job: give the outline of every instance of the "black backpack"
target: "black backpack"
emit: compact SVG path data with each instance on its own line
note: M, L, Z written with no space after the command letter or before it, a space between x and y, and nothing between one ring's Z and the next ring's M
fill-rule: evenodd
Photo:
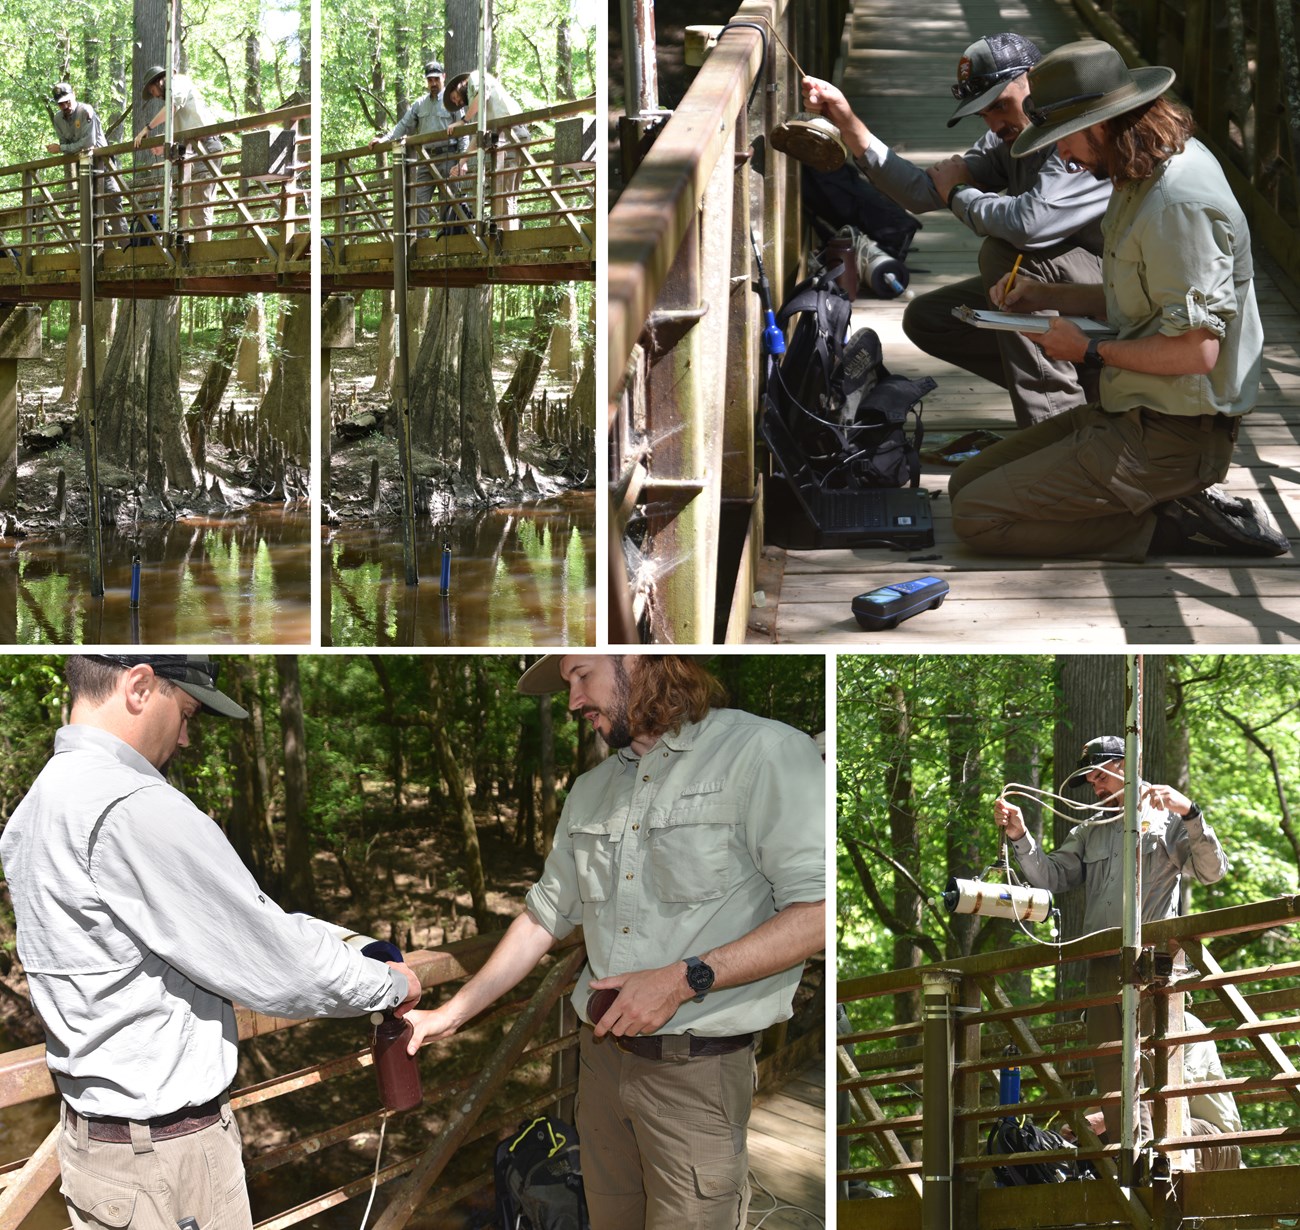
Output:
M987 1143L988 1155L1030 1152L1074 1148L1059 1133L1036 1127L1030 1115L1019 1117L1004 1117L996 1122L990 1132ZM1067 1182L1079 1177L1076 1162L1059 1159L1040 1163L1023 1163L1019 1165L993 1168L995 1179L999 1187Z
M892 375L884 365L879 336L870 328L860 329L846 342L852 302L835 281L843 267L820 271L799 285L776 316L782 326L797 316L785 356L769 365L766 393L825 489L845 489L915 486L920 485L921 399L937 386L930 376L915 381Z
M501 1230L590 1230L581 1173L577 1133L572 1126L548 1115L522 1121L513 1135L497 1145L494 1167L498 1220Z

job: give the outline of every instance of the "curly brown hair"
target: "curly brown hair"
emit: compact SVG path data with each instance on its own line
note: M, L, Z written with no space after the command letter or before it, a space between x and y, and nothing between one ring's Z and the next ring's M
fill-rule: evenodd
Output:
M1142 181L1151 177L1159 165L1173 155L1181 153L1195 130L1195 121L1189 110L1181 104L1160 96L1147 105L1111 118L1102 123L1103 144L1109 177L1117 189L1131 182Z
M634 658L629 673L628 713L641 732L656 735L679 730L684 723L701 721L711 708L726 706L728 698L724 685L695 658L681 655L641 655Z

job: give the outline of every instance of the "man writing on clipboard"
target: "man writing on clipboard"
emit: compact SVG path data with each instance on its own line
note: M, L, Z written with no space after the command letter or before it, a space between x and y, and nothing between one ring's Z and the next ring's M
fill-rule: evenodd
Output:
M1062 556L1140 562L1150 553L1284 554L1291 547L1258 499L1230 496L1216 485L1227 474L1241 418L1254 407L1264 338L1254 294L1250 236L1245 218L1212 154L1192 137L1193 121L1183 106L1161 97L1176 75L1165 67L1129 69L1111 46L1091 39L1059 48L1031 68L1025 109L1033 123L1014 142L1012 156L1023 157L1054 143L1062 159L1115 186L1103 223L1105 242L1101 284L1049 284L1023 277L1001 279L989 292L994 303L1020 313L1047 309L1105 319L1116 337L1098 341L1061 316L1032 338L1050 357L1082 363L1101 371L1101 404L1083 406L1002 441L958 468L950 484L955 532L973 549L992 554Z

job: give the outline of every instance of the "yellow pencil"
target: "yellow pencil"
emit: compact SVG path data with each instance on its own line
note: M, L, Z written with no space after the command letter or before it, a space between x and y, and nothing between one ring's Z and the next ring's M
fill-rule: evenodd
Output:
M1018 253L1006 285L1004 289L1004 300L1010 293L1014 284L1017 273L1023 258L1023 253Z

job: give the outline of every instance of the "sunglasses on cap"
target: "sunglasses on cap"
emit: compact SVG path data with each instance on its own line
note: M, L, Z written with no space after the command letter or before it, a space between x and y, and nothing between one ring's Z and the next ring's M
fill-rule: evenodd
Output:
M129 669L137 665L149 665L155 675L173 682L188 683L216 688L219 674L219 662L214 658L193 658L182 655L158 655L137 657L128 655L90 655L98 660Z
M953 97L959 101L964 101L986 92L1000 82L1009 80L1028 71L1027 66L1013 66L985 74L972 77L954 84L950 87Z
M1103 97L1103 92L1094 92L1074 96L1047 104L1040 107L1033 104L1032 98L1026 98L1024 104L1026 114L1035 126L1045 126L1053 114L1077 104L1092 102Z

